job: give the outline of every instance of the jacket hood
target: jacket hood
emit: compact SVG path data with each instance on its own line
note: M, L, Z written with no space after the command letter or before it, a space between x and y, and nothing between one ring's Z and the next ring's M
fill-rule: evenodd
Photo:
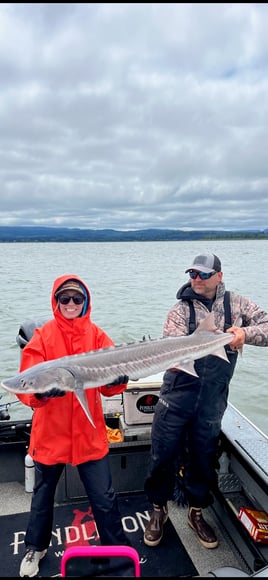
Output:
M217 297L224 295L225 290L225 286L223 282L221 281L218 285L216 291L216 295L214 299L210 300L200 294L195 293L192 288L190 282L188 282L182 286L181 286L177 292L176 297L179 300L184 300L189 302L195 300L197 300L201 302L205 305L209 307L215 299L217 295Z
M188 282L186 283L178 289L176 296L177 299L190 300L192 300L194 296L192 295L196 294L192 291L191 284L192 283Z
M82 289L84 293L85 297L85 302L82 314L83 317L86 313L90 317L91 307L91 298L89 290L86 284L82 280L81 278L74 274L67 274L59 277L54 281L52 289L51 300L52 310L54 314L60 313L57 307L57 301L55 297L56 293L63 284L69 280L74 280L78 282Z

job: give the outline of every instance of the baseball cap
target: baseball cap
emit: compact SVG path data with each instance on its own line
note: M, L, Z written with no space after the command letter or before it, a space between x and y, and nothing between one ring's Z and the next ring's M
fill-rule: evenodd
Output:
M187 269L186 268L185 273L189 272L189 270L195 270L200 271L206 273L210 273L214 271L219 272L221 272L221 262L219 258L214 254L200 254L195 257L193 262L191 266Z
M72 290L77 292L83 295L84 297L84 294L82 286L75 280L67 280L65 283L60 286L55 295L56 297L61 293L67 290Z

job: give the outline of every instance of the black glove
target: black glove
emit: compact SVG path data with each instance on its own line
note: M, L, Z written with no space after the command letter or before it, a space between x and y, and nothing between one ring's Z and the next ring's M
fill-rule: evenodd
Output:
M117 386L128 383L129 379L130 378L126 375L121 375L123 376L120 376L111 383L107 384L106 386L108 387Z
M35 397L40 400L44 399L45 400L51 398L57 397L61 397L65 395L66 393L67 392L57 388L53 388L40 394L36 392Z

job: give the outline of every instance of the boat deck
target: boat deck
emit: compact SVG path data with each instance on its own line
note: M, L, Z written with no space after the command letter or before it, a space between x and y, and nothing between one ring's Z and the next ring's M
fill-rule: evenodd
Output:
M268 511L268 438L253 425L234 408L230 404L224 417L222 432L222 442L228 457L227 470L219 473L220 492L213 505L204 511L205 518L214 529L220 543L216 549L207 549L202 546L187 522L187 508L179 507L176 502L169 502L169 517L178 535L198 572L198 577L207 577L211 571L221 567L234 567L249 575L267 565L268 559L268 544L255 544L238 520L237 516L239 505L246 505ZM0 443L0 516L29 512L32 494L25 491L24 472L24 462L31 425L29 421L14 421L0 421L1 432ZM116 493L129 493L142 490L148 461L150 444L150 425L126 427L121 416L121 426L125 435L123 443L110 443L110 454L112 474ZM55 505L74 502L85 497L84 490L79 478L77 469L67 465L58 486L55 497ZM121 468L123 458L124 469ZM105 417L109 426L108 416Z
M204 510L204 514L207 520L214 528L217 534L219 541L219 545L217 549L209 550L202 547L187 523L187 509L180 507L174 502L169 502L169 516L196 569L200 577L205 577L210 571L222 566L233 566L248 572L247 568L240 559L234 552L223 529L218 526L216 527L215 517L210 509ZM30 511L31 493L25 492L24 483L14 482L0 483L0 495L1 499L0 510L0 515L8 515L18 513L26 512ZM159 575L161 576L161 570Z

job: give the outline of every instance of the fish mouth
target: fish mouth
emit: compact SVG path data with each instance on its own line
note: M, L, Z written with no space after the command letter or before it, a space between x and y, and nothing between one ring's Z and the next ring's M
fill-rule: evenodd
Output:
M68 367L60 366L50 371L50 374L44 368L45 384L42 386L42 370L38 374L38 380L34 378L31 378L31 373L35 373L34 366L22 372L22 376L16 381L12 378L1 381L0 386L6 390L14 394L27 394L44 393L54 387L64 391L73 390L75 383L75 376ZM70 375L72 379L70 382Z
M24 385L21 386L21 385L14 384L14 383L13 379L8 379L1 381L0 386L7 391L13 394L21 393L22 394L24 387ZM25 384L25 381L22 381L20 382Z

